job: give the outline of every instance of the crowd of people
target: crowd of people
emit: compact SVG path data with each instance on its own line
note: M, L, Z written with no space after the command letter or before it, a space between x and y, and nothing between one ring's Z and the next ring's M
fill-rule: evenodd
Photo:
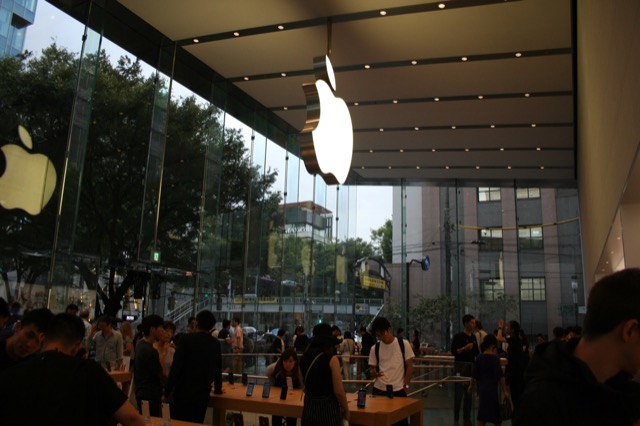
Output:
M456 376L472 377L470 384L463 380L455 383L454 402L454 425L460 425L460 409L464 426L472 425L471 414L472 391L477 385L479 400L477 412L477 425L483 426L487 423L500 425L503 419L501 405L508 405L513 413L512 424L516 426L559 425L640 425L640 269L632 268L617 272L598 281L590 292L583 327L553 328L553 340L547 342L541 333L537 334L535 348L530 352L529 344L518 322L499 320L493 335L484 331L479 321L469 314L462 318L464 329L453 337L451 346Z
M206 309L190 319L187 331L176 334L176 325L155 314L144 316L135 335L129 323L121 323L118 330L107 316L90 323L86 312L71 304L64 313L55 314L47 309L20 310L0 298L0 384L0 411L3 425L61 424L72 425L109 424L142 425L141 408L146 403L152 416L160 417L163 402L170 404L172 419L203 423L212 393L223 394L222 373L244 373L243 357L239 355L248 344L238 318L223 321L218 331L214 314ZM512 425L637 425L640 418L640 269L627 269L605 277L594 285L589 296L583 328L554 328L551 342L538 333L533 351L517 320L499 320L492 334L485 331L481 322L468 313L462 319L464 329L453 336L450 347L454 365L454 424L471 425L473 390L478 391L477 425L502 424L503 406L508 405L513 411ZM351 333L325 323L317 324L308 337L302 326L297 326L290 342L285 328L279 329L268 351L273 355L264 373L275 387L304 388L302 425L340 425L351 418L343 381L364 376L372 384L372 394L406 398L413 371L413 360L422 350L418 330L413 332L411 342L384 317L376 317L368 329L359 328L360 341L357 345ZM135 372L135 396L133 405L109 375L109 370L130 368ZM293 426L298 420L273 416L273 424ZM405 418L398 425L409 424Z

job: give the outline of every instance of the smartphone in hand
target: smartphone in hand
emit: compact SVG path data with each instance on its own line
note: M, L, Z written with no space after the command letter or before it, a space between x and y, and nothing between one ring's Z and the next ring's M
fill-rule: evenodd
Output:
M391 385L386 385L386 394L388 398L392 399L394 396L393 386Z

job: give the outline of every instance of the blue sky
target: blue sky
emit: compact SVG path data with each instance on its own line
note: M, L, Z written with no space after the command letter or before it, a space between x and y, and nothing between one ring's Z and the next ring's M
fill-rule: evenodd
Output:
M43 48L48 46L54 41L59 45L65 47L73 52L80 52L82 45L82 37L84 26L77 21L71 18L44 0L40 0L37 5L35 23L28 28L25 43L25 49L32 51L37 55ZM371 229L376 229L383 225L384 221L392 218L392 188L385 186L377 186L373 187L359 187L357 194L356 236L369 241ZM103 41L102 48L106 50L111 59L115 60L127 52L107 40ZM301 194L300 199L312 199L310 188L301 188ZM246 141L250 141L250 130L247 129ZM236 127L243 127L239 122L229 124ZM177 87L176 91L179 96L184 89ZM145 67L146 72L152 72L152 67ZM184 95L189 94L185 90ZM309 195L304 194L307 191Z

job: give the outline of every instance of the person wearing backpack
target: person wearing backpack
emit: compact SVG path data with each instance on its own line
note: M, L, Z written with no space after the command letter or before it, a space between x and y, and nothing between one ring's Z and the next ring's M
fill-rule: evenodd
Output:
M373 320L371 327L372 332L379 340L369 355L369 364L372 375L375 379L372 391L373 395L387 395L387 384L393 388L393 397L406 397L412 374L412 368L414 353L409 342L405 339L397 339L393 334L391 325L387 319L382 317L378 317ZM404 419L394 425L408 425L408 419Z

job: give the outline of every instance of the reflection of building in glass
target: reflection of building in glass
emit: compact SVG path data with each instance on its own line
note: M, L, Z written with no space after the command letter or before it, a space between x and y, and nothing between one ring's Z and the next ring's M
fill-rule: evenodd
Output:
M33 24L37 5L37 0L0 0L0 56L11 56L19 54L23 51L27 27Z
M285 220L285 235L294 235L303 239L312 239L315 241L329 241L333 233L333 212L311 201L304 201L297 203L288 203L279 206L280 210L284 210Z
M429 273L412 269L410 295L419 294L432 298L443 294L461 298L462 308L480 319L488 332L496 328L498 319L517 320L528 335L547 334L556 326L571 326L581 322L583 301L573 302L572 280L582 284L581 240L579 233L577 190L571 189L535 188L475 188L471 187L449 188L424 187L420 188L407 188L407 229L405 242L408 260L429 255L432 262ZM394 222L394 264L402 263L400 224ZM394 217L400 216L399 196L394 194ZM453 318L454 330L460 318Z

